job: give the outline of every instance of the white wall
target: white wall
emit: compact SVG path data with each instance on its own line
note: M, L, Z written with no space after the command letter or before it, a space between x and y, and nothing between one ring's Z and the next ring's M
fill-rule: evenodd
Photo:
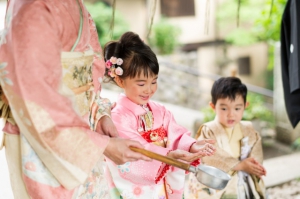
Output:
M6 9L6 1L2 2L1 0L0 2L0 32L4 27L4 20Z

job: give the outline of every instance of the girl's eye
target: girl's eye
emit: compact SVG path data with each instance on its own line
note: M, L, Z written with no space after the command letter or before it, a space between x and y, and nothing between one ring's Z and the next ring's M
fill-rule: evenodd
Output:
M241 109L242 108L236 108L237 111Z
M144 86L144 84L138 84L138 86Z
M156 84L158 82L154 81L156 82L152 82L152 84Z
M226 108L221 108L221 110L226 110Z

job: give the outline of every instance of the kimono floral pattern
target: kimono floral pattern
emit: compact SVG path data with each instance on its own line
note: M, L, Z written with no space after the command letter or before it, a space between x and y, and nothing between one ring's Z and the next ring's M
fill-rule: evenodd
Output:
M13 82L7 77L6 77L8 73L7 69L6 71L5 69L7 65L7 64L6 62L2 62L1 64L0 62L0 78L1 84L4 84L13 85Z
M104 62L101 57L102 50L98 40L98 36L93 21L81 0L78 1L82 10L83 20L80 39L73 52L69 52L74 45L80 24L80 10L76 1L70 0L35 1L31 0L9 0L6 14L5 29L1 34L0 43L0 83L10 108L15 123L5 122L6 134L16 138L15 148L11 147L13 153L20 152L15 159L11 158L9 169L14 195L20 195L20 190L15 187L24 188L21 197L14 198L31 199L43 198L48 199L56 198L75 199L83 199L108 198L107 182L103 175L103 151L110 140L106 137L91 131L86 117L89 112L90 103L99 86L98 78L103 76L105 68ZM74 89L85 88L86 84L88 89L75 94ZM65 53L70 56L64 58Z
M176 123L173 118L172 114L161 105L151 101L147 104L148 108L142 107L130 101L125 95L121 94L114 109L112 109L112 118L118 130L120 137L139 141L146 149L165 156L171 150L177 149L188 150L195 141L187 130ZM107 158L106 165L107 163L106 175L109 182L109 190L111 198L142 199L146 198L153 199L182 199L185 176L185 171L165 164L155 160L148 162L144 161L128 162L122 165L117 165ZM153 127L150 131L145 128L147 121L140 118L148 116L151 110L151 124L147 127ZM140 131L141 127L143 127L143 131Z
M8 7L6 14L5 22L5 26L6 26L0 33L0 47L1 45L6 43L6 36L8 32L8 28L11 26L11 22L13 10L13 7Z
M88 86L86 89L85 90L85 86L87 86L92 82L92 67L93 55L88 55L90 56L84 56L76 58L68 58L67 56L63 57L62 56L63 79L65 85L77 95L74 96L74 100L78 106L79 112L81 115L85 115L89 109L90 103L91 103L92 93Z
M130 164L132 163L129 162L124 163L126 164L120 165L117 166L121 174L128 173L130 172Z
M72 74L73 78L73 81L78 81L78 84L81 86L85 85L92 81L92 77L91 79L92 73L92 66L90 65L86 65L83 63L82 62L82 66L74 66ZM90 99L90 97L89 92L85 92L85 94L88 100Z
M105 167L103 161L99 161L95 167L90 174L87 180L79 189L78 195L78 199L93 199L108 198L108 186L103 174L103 170L101 168Z
M28 142L26 138L21 134L21 138L22 142L21 141L22 155L22 168L24 175L25 175L37 182L49 185L53 187L58 187L61 185L60 184L48 170L39 158Z

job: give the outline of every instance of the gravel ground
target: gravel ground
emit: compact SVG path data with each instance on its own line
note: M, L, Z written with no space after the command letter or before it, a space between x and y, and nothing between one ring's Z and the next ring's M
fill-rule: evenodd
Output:
M300 199L300 179L296 179L285 183L281 185L276 186L267 188L267 191L268 199ZM264 145L264 157L267 159L293 153L293 152L290 147L273 141L272 140L271 145L269 141L269 145Z
M271 187L267 189L268 199L300 199L300 179L295 179L295 180L288 182L278 186L272 187Z

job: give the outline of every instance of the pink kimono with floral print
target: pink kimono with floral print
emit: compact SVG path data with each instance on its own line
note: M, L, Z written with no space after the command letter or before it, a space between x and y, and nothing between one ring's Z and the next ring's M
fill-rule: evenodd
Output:
M10 0L7 12L4 33L1 37L0 60L1 86L11 109L13 118L6 118L6 124L4 130L6 134L5 142L8 164L11 175L12 188L16 199L39 198L48 199L90 198L107 198L106 182L100 170L93 170L99 163L101 166L101 158L109 141L108 137L90 130L87 120L83 119L89 112L87 101L81 104L76 101L76 97L72 90L91 82L94 84L94 90L85 91L82 95L87 94L92 101L92 96L89 92L96 93L99 87L98 77L102 77L104 72L104 63L100 56L101 51L95 26L89 14L81 1L71 0ZM63 67L61 58L70 51L78 36L80 21L80 6L82 10L83 22L82 33L75 51L80 59L76 60L69 56ZM16 163L12 162L13 156L19 156L13 160L18 160ZM15 140L15 145L11 146L11 139ZM76 65L68 64L75 60ZM11 147L15 151L10 151Z
M153 118L153 128L146 132L141 130L145 125L142 118L147 114L145 109L129 100L124 94L120 94L116 107L112 110L112 117L120 136L124 138L136 140L144 145L145 149L166 156L169 151L179 149L189 151L190 147L196 141L190 135L189 131L176 123L171 113L161 104L150 101L147 105L152 112ZM107 168L106 173L109 180L110 193L112 198L120 198L121 195L123 198L162 199L166 198L171 199L182 199L185 177L185 171L165 164L161 162L154 160L150 162L143 161L133 162L128 162L122 165L116 165L107 158ZM160 137L161 134L166 137ZM165 148L162 143L163 142L165 143ZM165 193L167 191L167 197Z

